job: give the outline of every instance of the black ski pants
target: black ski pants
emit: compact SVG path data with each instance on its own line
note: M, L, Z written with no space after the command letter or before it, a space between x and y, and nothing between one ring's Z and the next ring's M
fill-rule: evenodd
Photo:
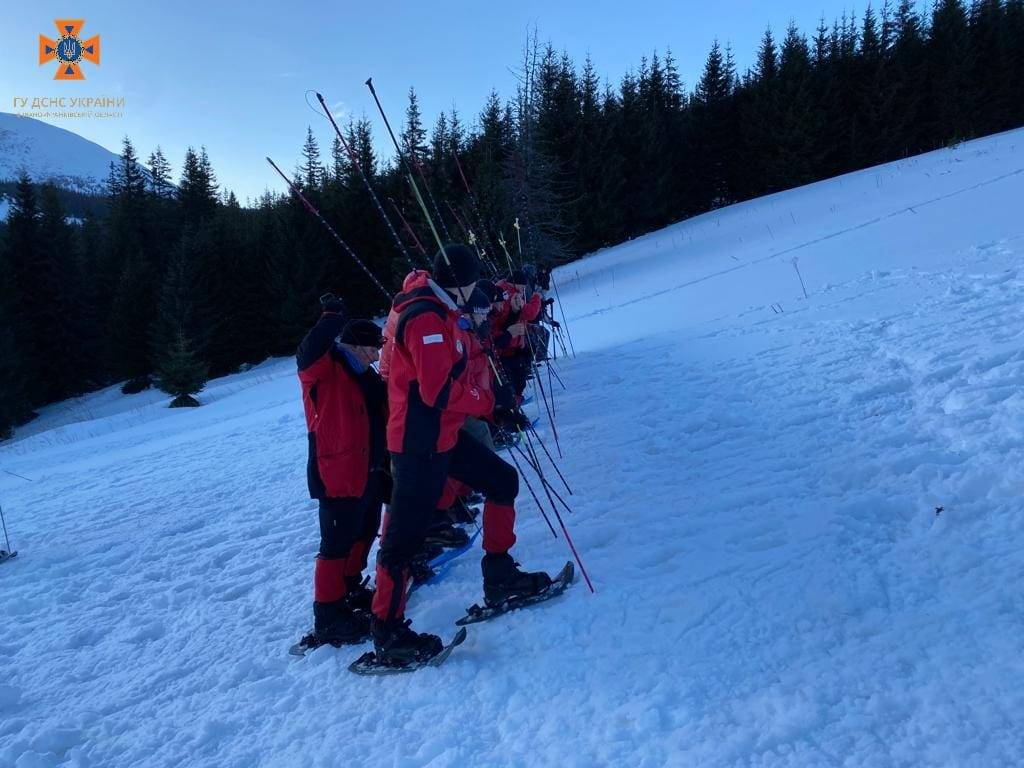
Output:
M386 620L403 616L408 564L422 548L427 529L433 520L434 511L448 475L486 496L483 517L483 547L486 552L505 553L515 544L514 524L515 518L514 504L520 486L516 469L462 429L452 451L428 455L392 453L392 472L394 487L377 560L377 589L373 609L378 618Z

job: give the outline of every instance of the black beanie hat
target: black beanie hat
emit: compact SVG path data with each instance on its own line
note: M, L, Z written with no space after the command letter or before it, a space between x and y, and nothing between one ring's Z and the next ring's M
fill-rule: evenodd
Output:
M490 297L485 291L481 289L478 282L477 287L475 287L467 302L465 310L472 313L488 314L491 310L491 301Z
M499 300L501 292L492 281L485 279L477 280L476 288L475 290L483 293L489 303L493 303Z
M361 346L380 347L383 342L381 330L376 324L369 320L363 319L356 319L348 322L342 331L339 338L342 343L354 346Z
M467 246L459 244L448 244L435 257L433 267L433 276L436 283L443 287L462 287L479 279L480 267L479 260L475 253Z

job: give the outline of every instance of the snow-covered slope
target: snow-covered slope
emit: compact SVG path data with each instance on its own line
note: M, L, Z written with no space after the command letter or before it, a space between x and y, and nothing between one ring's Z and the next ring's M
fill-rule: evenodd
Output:
M33 119L0 112L0 180L14 180L24 168L35 182L51 181L59 186L85 193L103 193L109 172L109 164L119 157L105 148L70 131Z
M54 407L0 450L0 476L0 494L19 558L0 567L0 764L121 766L544 765L577 766L1010 766L1024 762L1024 618L1021 492L1024 487L1024 221L1024 132L1014 132L718 211L584 259L556 273L578 355L556 364L566 389L553 382L564 471L574 491L567 521L597 587L592 596L581 582L556 602L477 626L444 667L377 681L353 677L344 667L360 650L323 649L296 661L285 650L309 624L312 558L317 545L315 504L304 498L304 426L291 361L283 360L213 383L196 411L168 411L159 395L125 399L112 390ZM418 627L447 634L465 606L480 599L479 565L472 555L459 561L443 582L415 593L409 611ZM515 554L527 567L558 568L569 556L524 492ZM806 300L791 259L795 256L808 291Z

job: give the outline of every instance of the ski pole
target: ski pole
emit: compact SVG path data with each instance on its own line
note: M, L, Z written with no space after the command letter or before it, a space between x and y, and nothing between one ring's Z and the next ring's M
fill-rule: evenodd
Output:
M446 200L445 202L456 221L465 234L470 245L472 245L482 263L486 266L491 273L493 277L497 277L498 273L496 268L489 258L484 247L478 241L475 234L460 217L451 202Z
M567 491L570 495L574 495L573 491L562 474L552 456L537 432L535 428L531 425L528 426L528 433L532 433L537 439L537 440L548 459L550 464L555 470L565 487Z
M450 201L445 200L445 202L456 222L468 238L471 234L470 231L466 225L458 215Z
M561 451L559 437L553 409L553 404L549 402L538 367L534 361L531 361L533 369L535 381L538 385L552 431L559 457L564 458ZM551 399L553 400L553 393Z
M564 334L560 325L556 330L557 335L556 336L562 351L562 357L568 357L569 351L566 346L565 341Z
M451 268L451 263L442 240L428 210L400 146L387 118L372 82L372 78L367 78L366 84L372 94L397 153L401 164L405 171L414 195L427 222L438 246L440 254L449 268ZM488 360L496 381L500 385L503 381L492 354L488 352ZM458 296L463 306L467 306L469 297L464 295L462 287L458 287Z
M557 534L550 520L532 486L515 457L513 452L509 450L509 454L519 474L523 479L528 489L550 530L554 538L557 538Z
M342 133L323 97L320 93L316 92L316 96L349 158L361 177L368 192L379 214L384 221L389 231L396 243L400 252L407 262L411 270L415 270L416 268L409 254L381 204L370 182L368 175L364 170L354 150L349 144Z
M542 480L542 485L553 494L555 498L570 515L575 513L553 485L544 477ZM532 469L536 472L536 468L528 454L524 453L519 445L513 446Z
M574 512L569 506L554 487L547 479L543 472L538 454L534 447L530 432L532 425L529 425L525 434L529 455L533 461L527 460L538 474L542 483L546 490L555 496L562 505L570 513ZM536 430L532 430L535 437L545 451L546 455L561 478L561 473L544 444ZM572 493L563 477L563 482L571 495Z
M493 251L493 243L490 243L491 237L488 229L485 224L481 210L461 165L457 152L453 149L452 154L460 177L466 190L471 205L484 236Z
M551 496L548 484L542 483L546 491L554 513L558 521L564 536L591 592L594 594L595 590L579 554L563 520ZM538 465L535 469L543 482L543 474ZM519 430L520 435L522 438L523 431Z
M368 87L374 99L399 158L400 163L405 171L416 200L421 209L433 235L440 251L444 254L444 244L421 194L408 162L391 127L385 112L373 86L372 78L368 78L365 83Z
M452 239L448 230L446 224L434 197L423 171L422 166L417 156L415 147L410 147L409 152L411 159L419 177L422 182L428 198L432 206L440 224L442 230L449 241Z
M404 228L414 242L414 244L419 252L426 258L427 256L427 252L396 202L393 198L389 198L389 201L402 222Z
M552 410L552 415L555 416L555 408L556 400L555 400L551 374L551 362L550 357L546 362L546 366L548 378L548 388L552 394L551 398Z
M3 514L2 505L0 505L0 521L2 521L3 528L6 545L6 551L9 553L13 551L10 544L5 518Z
M568 389L558 373L555 366L551 365L551 361L548 362L549 367L555 378L561 386L563 390ZM563 357L565 356L563 353Z
M501 248L504 253L509 270L510 273L514 271L511 258L504 239L503 235L499 234L498 241Z
M428 221L442 251L443 245L424 203L411 171L388 120L385 112L375 90L371 77L364 81L371 93L398 154L402 165L405 169L416 198L423 209ZM409 147L409 152L414 164L416 164L428 195L433 205L441 226L447 238L451 240L442 218L421 170L418 166L413 148Z
M348 244L338 234L324 218L316 207L303 195L301 191L281 170L270 158L266 157L267 161L284 180L291 190L300 200L309 212L313 214L347 253L370 279L386 298L388 302L392 302L392 296L375 276L359 258Z
M565 314L564 307L561 301L556 281L552 271L551 278L551 284L555 291L563 321L564 328L569 341L569 345L572 350L573 357L575 360L576 355L574 347Z
M529 335L529 330L527 326L525 335L530 352L530 360L534 376L534 381L538 385L552 429L557 448L560 458L562 457L557 428L552 409L549 403L537 365L535 361L535 351L532 340Z
M499 273L497 268L489 256L485 248L479 245L474 232L470 229L469 238L470 242L476 249L481 259L490 271L492 277L496 282L499 278Z

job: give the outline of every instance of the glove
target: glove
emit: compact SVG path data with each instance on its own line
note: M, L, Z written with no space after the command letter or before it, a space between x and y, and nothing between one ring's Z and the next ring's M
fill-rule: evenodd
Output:
M508 409L501 407L496 407L494 413L495 421L497 425L513 431L524 431L529 427L531 422L521 411Z
M344 302L332 293L328 292L321 296L319 301L321 305L322 311L343 315L345 314L345 307Z
M510 411L515 409L515 394L510 384L506 382L495 387L494 391L495 403L495 412L502 410Z

